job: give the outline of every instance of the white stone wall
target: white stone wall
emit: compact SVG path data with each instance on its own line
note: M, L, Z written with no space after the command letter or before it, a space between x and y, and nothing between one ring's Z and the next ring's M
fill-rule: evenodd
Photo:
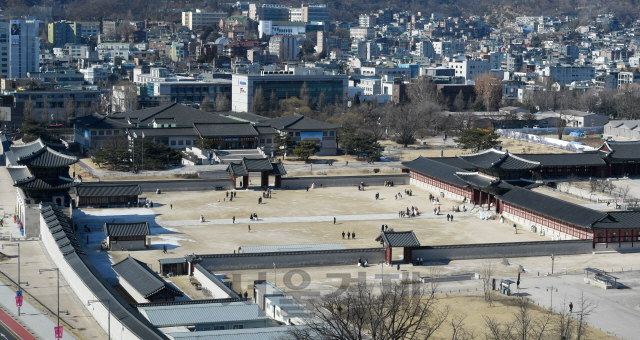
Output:
M40 216L40 221L42 240L44 246L55 265L60 271L60 273L68 283L80 302L86 305L88 300L97 299L90 290L67 262L58 247L43 219ZM111 338L115 340L135 340L140 339L132 332L113 315L111 315ZM102 328L107 332L108 318L109 313L106 304L98 303L92 303L91 306L87 306L87 308Z
M205 288L209 290L212 294L211 299L217 299L232 298L229 295L208 278L196 267L194 269L194 276L202 285L203 289Z
M465 197L445 190L421 181L411 178L410 180L410 184L425 190L429 191L435 195L435 196L440 197L440 193L443 192L445 197L449 199L462 202L462 201L469 202L469 200Z
M118 279L120 284L134 300L138 303L145 303L150 302L146 299L145 299L143 295L139 293L136 289L125 280L121 277L119 275Z
M564 233L549 227L545 226L531 220L511 214L512 213L503 212L502 215L505 219L505 223L514 223L522 225L526 233L531 231L531 226L536 226L537 230L536 231L539 235L543 230L545 236L554 240L576 240L580 238Z

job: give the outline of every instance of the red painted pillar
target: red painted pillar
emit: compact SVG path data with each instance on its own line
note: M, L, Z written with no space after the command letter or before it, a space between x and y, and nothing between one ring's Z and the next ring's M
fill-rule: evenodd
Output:
M233 189L236 189L236 178L235 176L231 176L231 177L233 181Z
M389 264L393 263L392 262L392 249L391 247L387 247L386 250L386 262Z
M244 189L248 189L249 187L249 175L245 175L247 176L243 176L243 187Z

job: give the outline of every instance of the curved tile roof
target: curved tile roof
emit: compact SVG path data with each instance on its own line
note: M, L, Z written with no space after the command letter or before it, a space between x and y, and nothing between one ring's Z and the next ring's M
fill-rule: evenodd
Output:
M25 165L30 167L45 168L54 168L72 165L78 161L77 157L58 152L47 146L46 146L28 155L24 155L20 157L16 157L16 161L21 165Z
M176 296L184 296L183 292L175 288L169 284L158 275L150 269L148 265L133 258L129 255L127 258L117 263L112 265L113 270L122 278L141 294L145 298L149 298L163 290L167 290L172 294Z
M484 151L472 154L465 154L458 156L462 159L480 168L486 168L484 169L492 168L508 170L526 170L540 168L540 162L532 161L522 158L510 153L493 149L484 150Z

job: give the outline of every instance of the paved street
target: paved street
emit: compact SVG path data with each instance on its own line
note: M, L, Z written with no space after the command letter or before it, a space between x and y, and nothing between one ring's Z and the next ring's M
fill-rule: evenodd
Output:
M621 289L612 289L606 290L586 284L583 280L586 275L582 274L569 275L530 277L523 278L520 286L521 292L538 304L546 308L552 307L554 311L558 311L562 307L566 308L571 301L574 306L574 314L581 306L580 297L583 292L585 299L593 303L596 307L586 321L590 325L600 329L623 339L637 339L640 332L640 311L638 307L640 303L640 295L637 291L640 286L640 271L613 272L612 275L619 277L618 281L624 285ZM551 296L550 287L553 287L553 296ZM550 304L553 297L553 305ZM511 279L515 281L516 277Z
M32 335L21 326L12 318L1 309L0 310L0 337L5 340L20 340L35 339Z

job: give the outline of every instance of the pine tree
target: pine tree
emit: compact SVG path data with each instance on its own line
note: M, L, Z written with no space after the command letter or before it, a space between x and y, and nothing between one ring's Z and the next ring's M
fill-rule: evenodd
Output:
M309 107L310 105L310 95L308 87L306 82L303 82L303 84L300 90L300 98L305 106Z
M252 102L252 112L256 114L263 115L265 114L267 110L267 106L264 97L263 89L260 85L254 92Z
M453 104L455 110L459 112L462 111L464 111L466 104L464 99L464 95L461 89L459 93L455 98Z

